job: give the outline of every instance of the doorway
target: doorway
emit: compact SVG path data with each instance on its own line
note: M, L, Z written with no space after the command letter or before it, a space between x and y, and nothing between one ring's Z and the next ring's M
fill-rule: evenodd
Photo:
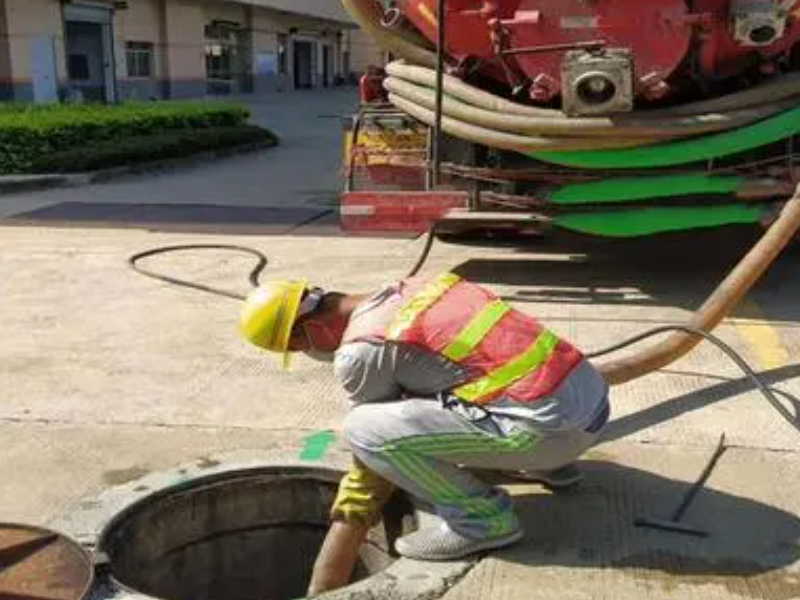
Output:
M294 47L294 80L296 89L309 89L313 87L313 53L314 47L312 42L295 40L293 45Z
M116 95L111 18L111 10L98 7L67 4L64 9L65 27L65 42L68 82L71 93L87 101L96 102L115 102Z

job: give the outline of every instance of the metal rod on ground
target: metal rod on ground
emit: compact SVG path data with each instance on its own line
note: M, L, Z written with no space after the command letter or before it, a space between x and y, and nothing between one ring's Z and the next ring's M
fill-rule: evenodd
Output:
M681 522L683 516L696 496L706 483L717 463L726 449L724 432L722 433L715 451L698 479L687 492L681 503L673 513L669 520L659 519L649 517L637 518L634 523L638 527L647 527L667 531L705 537L709 535L707 531L698 528Z
M701 475L689 491L683 501L675 511L671 518L672 521L680 521L696 495L705 484L712 472L718 461L726 449L725 440L725 435L723 432L720 437L718 445L715 451Z
M446 0L438 0L438 11L437 15L438 21L437 61L436 76L436 95L435 118L433 148L433 176L432 178L434 187L440 185L441 169L442 123L443 89L446 25Z

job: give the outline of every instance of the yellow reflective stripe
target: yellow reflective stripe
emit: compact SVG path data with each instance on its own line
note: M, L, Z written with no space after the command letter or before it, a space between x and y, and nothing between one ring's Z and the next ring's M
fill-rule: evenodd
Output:
M511 307L500 299L489 304L471 319L469 323L460 331L452 342L443 350L443 354L450 359L457 362L465 358L476 348L489 332L511 308Z
M481 378L457 388L452 392L457 396L467 401L478 402L483 398L507 387L542 365L552 354L559 341L553 333L548 331L543 331L532 345L522 354Z
M441 275L436 279L428 284L416 294L399 310L387 332L387 339L398 339L404 331L408 329L421 314L429 308L452 287L462 279L458 275L451 273L446 273Z

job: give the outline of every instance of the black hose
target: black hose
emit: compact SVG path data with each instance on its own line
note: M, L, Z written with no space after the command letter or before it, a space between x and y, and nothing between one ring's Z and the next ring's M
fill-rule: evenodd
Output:
M218 288L181 279L147 270L138 265L139 261L147 257L179 251L212 249L217 250L230 250L249 254L257 258L257 264L250 272L248 278L253 288L260 286L260 276L268 263L268 258L261 252L255 249L243 246L226 244L189 244L158 247L134 254L128 258L128 264L133 270L142 275L172 284L229 298L242 301L246 301L246 296ZM429 229L423 249L415 264L405 277L409 278L415 276L419 272L426 262L435 239L435 224Z
M259 251L245 246L222 244L191 244L160 247L141 252L129 257L128 264L133 270L145 276L172 284L242 301L246 300L246 296L209 286L175 278L171 276L157 273L141 268L137 263L141 259L155 255L178 251L210 249L219 250L231 250L250 254L258 259L256 266L250 271L249 282L254 288L259 286L260 275L268 263L267 257Z
M410 270L406 276L407 279L416 276L424 265L428 258L434 242L436 234L436 224L434 223L428 231L424 247L419 257L414 265Z
M763 382L749 365L733 348L716 336L706 331L688 326L676 325L667 325L648 330L629 339L611 346L586 355L586 359L592 359L612 353L654 336L673 331L680 331L700 336L715 345L731 358L740 368L778 413L782 416L796 429L800 432L799 414L797 418L777 399L772 389Z

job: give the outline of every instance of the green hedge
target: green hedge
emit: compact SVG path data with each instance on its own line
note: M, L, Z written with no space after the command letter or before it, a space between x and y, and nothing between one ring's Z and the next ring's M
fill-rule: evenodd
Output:
M128 138L184 130L203 129L217 127L235 127L243 125L249 117L249 112L241 106L219 102L139 102L117 105L26 105L12 104L0 110L0 173L30 172L39 161L45 160L49 155L69 150L85 151L100 142L113 141L118 144Z
M28 172L41 173L74 172L88 171L149 161L181 157L205 151L245 144L262 142L271 145L277 144L277 138L269 131L259 127L247 125L189 130L181 130L143 136L135 136L119 140L100 142L89 147L75 148L52 153L37 158L31 165Z

